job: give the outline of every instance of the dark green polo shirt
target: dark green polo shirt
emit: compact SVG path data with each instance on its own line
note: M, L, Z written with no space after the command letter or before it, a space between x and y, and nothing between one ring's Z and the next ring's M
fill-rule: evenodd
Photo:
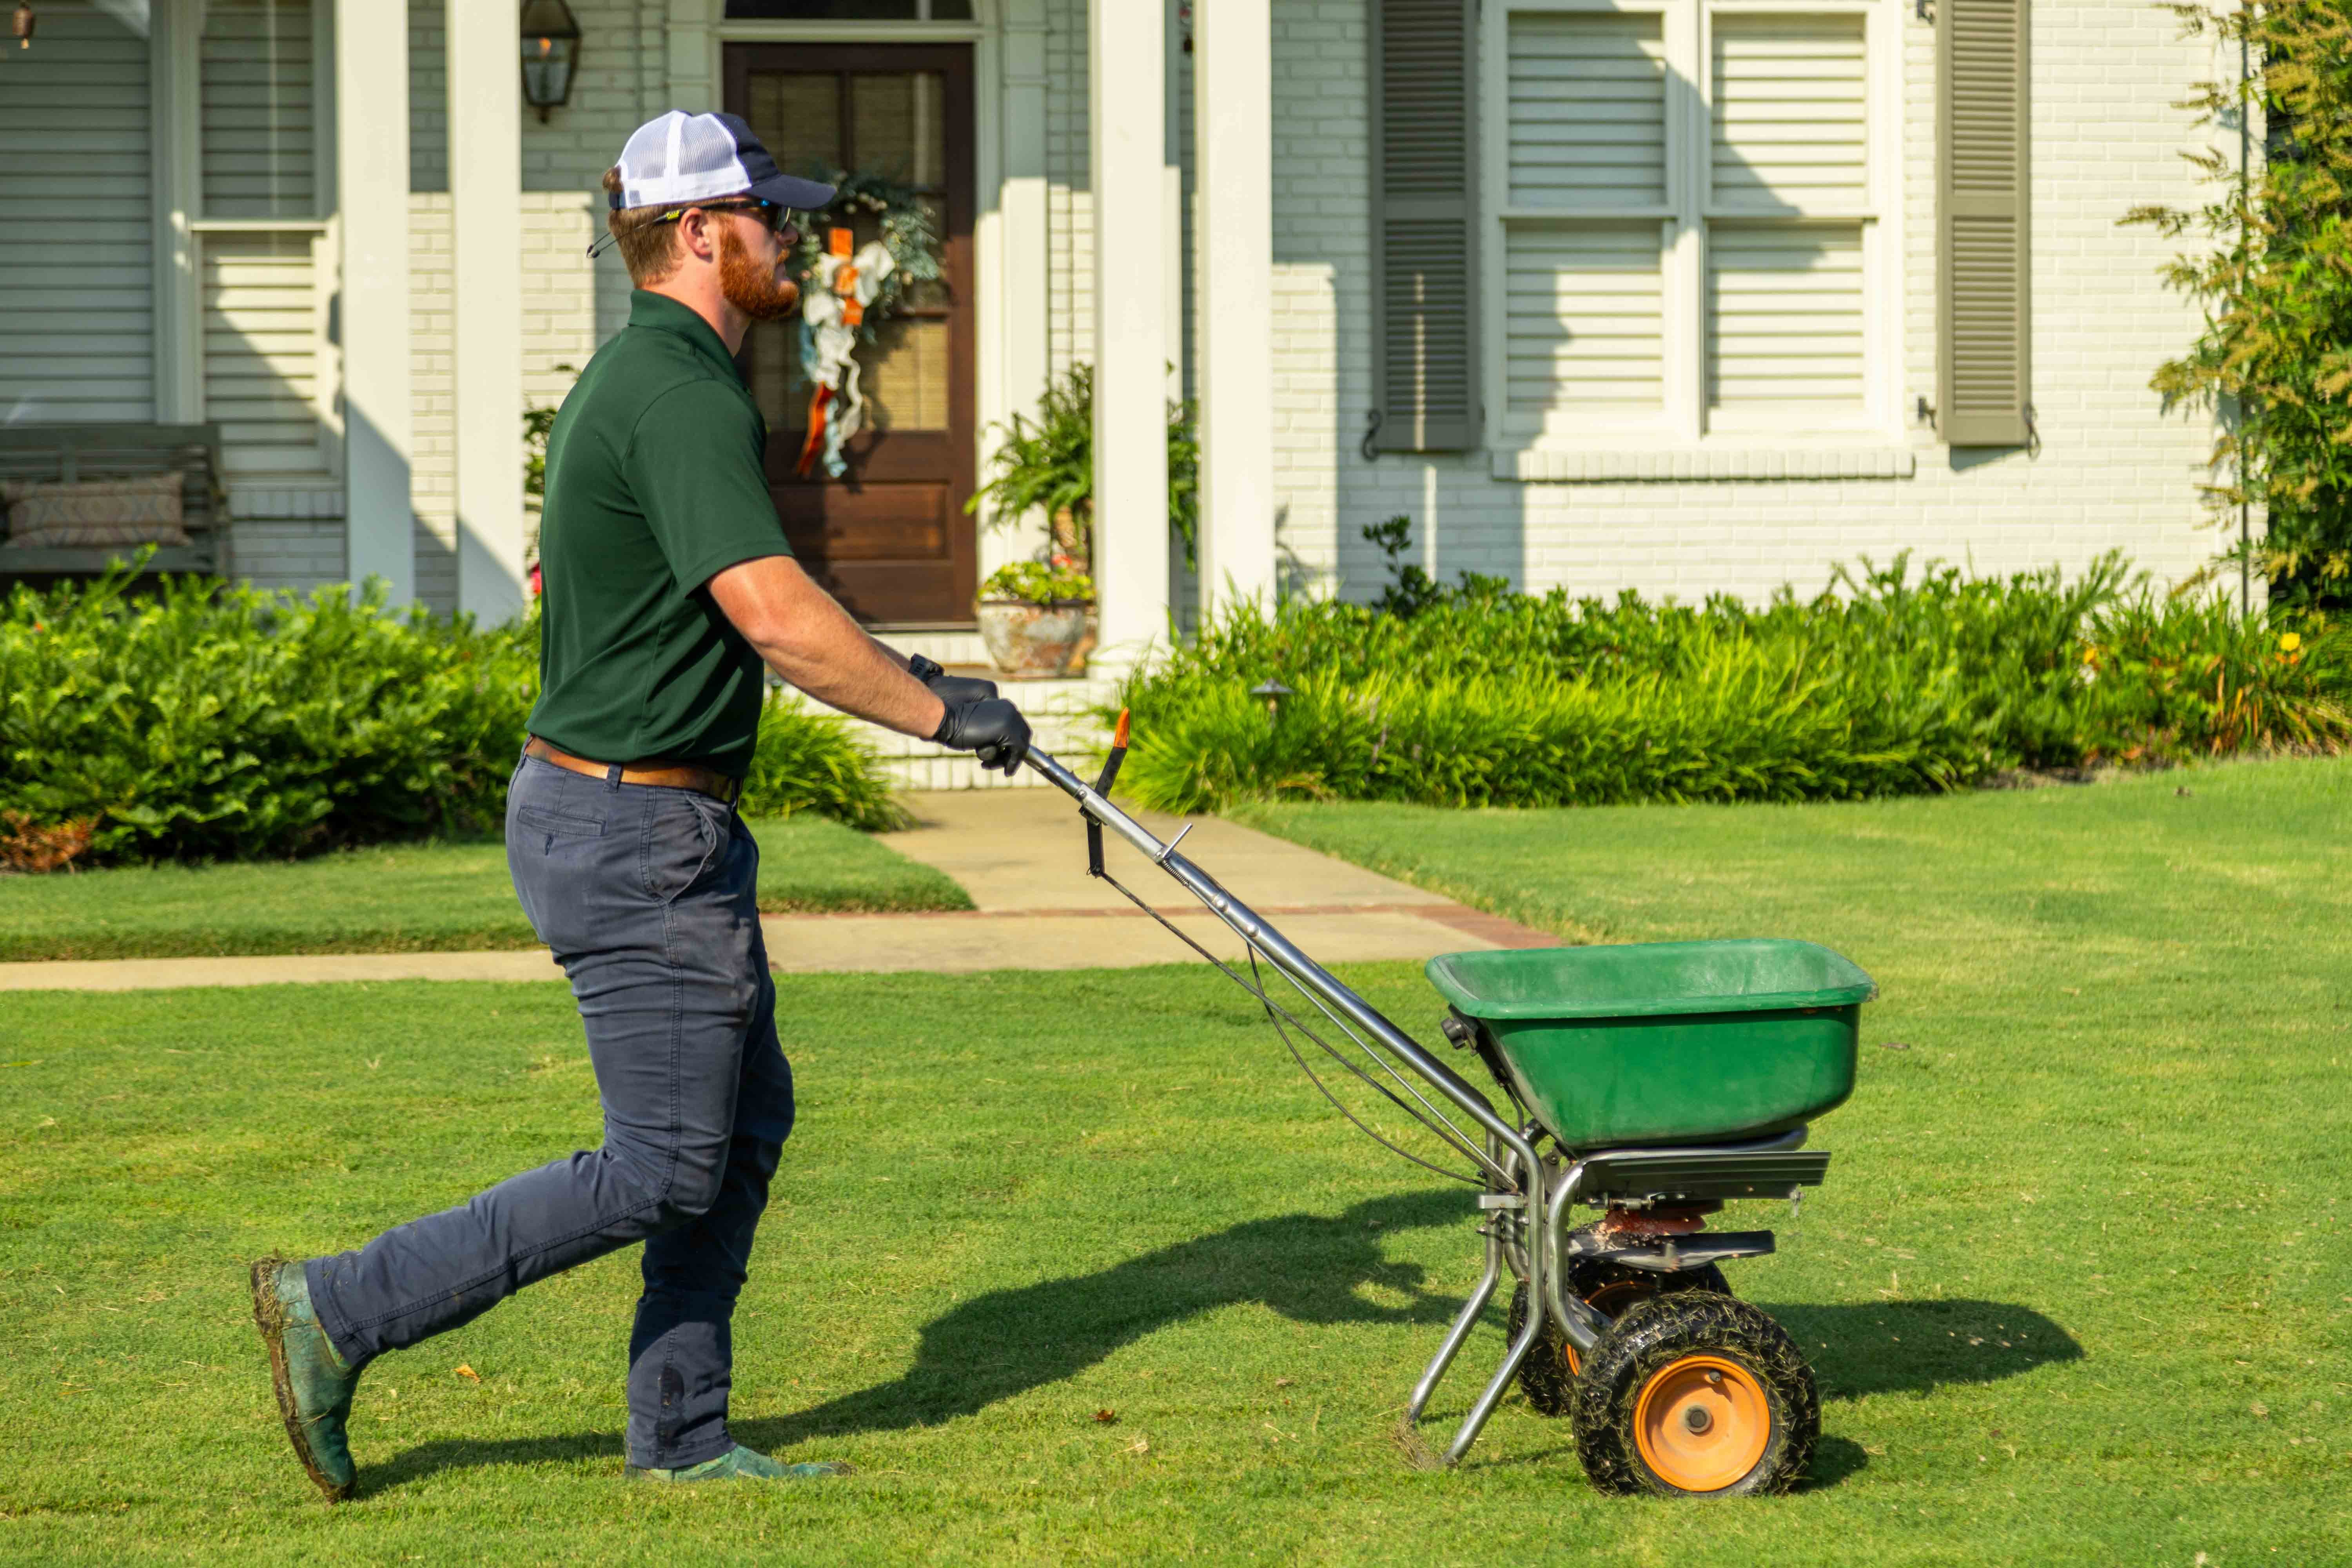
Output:
M560 409L549 438L540 549L543 583L541 696L529 720L530 731L574 754L604 762L690 761L738 776L749 771L765 689L762 661L706 592L710 577L745 560L791 553L763 475L766 424L716 331L687 306L643 289L633 293L630 324L594 354Z

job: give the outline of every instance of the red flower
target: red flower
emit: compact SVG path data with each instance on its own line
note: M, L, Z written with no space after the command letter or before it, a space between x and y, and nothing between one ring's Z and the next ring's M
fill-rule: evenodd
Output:
M543 590L542 570L540 564L535 563L530 569L529 575L529 584L530 595L534 599L541 596Z

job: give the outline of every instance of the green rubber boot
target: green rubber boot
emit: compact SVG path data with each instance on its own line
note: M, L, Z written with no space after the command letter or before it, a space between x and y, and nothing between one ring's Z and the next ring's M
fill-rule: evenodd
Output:
M269 1257L250 1265L255 1318L269 1356L276 1393L289 1439L310 1478L331 1503L350 1496L356 1471L348 1447L346 1425L360 1371L344 1364L315 1316L301 1263Z
M630 1479L656 1482L691 1482L738 1479L772 1479L803 1480L854 1474L853 1466L839 1462L783 1463L740 1445L725 1454L690 1468L677 1469L627 1467Z

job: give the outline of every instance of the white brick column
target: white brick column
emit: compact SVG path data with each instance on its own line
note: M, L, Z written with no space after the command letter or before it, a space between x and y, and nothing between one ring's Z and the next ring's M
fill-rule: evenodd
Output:
M1135 658L1166 629L1169 598L1166 435L1168 243L1165 196L1165 20L1161 0L1089 0L1090 183L1095 221L1094 558L1106 664Z
M345 429L346 574L354 585L373 576L385 581L394 605L406 605L415 595L414 513L411 497L412 435L408 69L407 10L370 0L337 0L335 13L336 199L342 248L339 309Z
M455 498L458 607L488 626L507 620L523 608L521 260L515 238L522 227L519 41L510 8L467 0L446 0L449 166L454 256Z
M1202 449L1200 568L1202 607L1216 605L1225 597L1273 599L1276 586L1275 498L1273 478L1274 374L1272 347L1272 46L1269 0L1199 0L1195 21L1194 113L1202 279L1196 383Z

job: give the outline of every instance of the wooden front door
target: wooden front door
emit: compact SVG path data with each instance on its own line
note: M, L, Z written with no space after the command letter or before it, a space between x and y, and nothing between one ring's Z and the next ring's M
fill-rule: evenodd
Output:
M883 177L919 195L940 238L942 281L916 285L874 342L856 351L866 409L863 429L845 446L846 474L831 479L819 460L805 479L793 472L806 437L811 387L802 372L799 321L756 324L745 343L745 372L771 428L766 475L789 539L802 563L864 622L897 626L970 626L976 577L974 521L963 509L975 483L975 394L971 256L974 185L971 52L967 45L729 45L725 50L726 106L747 120L787 173L845 171ZM847 224L860 246L877 235L876 216L859 212Z

